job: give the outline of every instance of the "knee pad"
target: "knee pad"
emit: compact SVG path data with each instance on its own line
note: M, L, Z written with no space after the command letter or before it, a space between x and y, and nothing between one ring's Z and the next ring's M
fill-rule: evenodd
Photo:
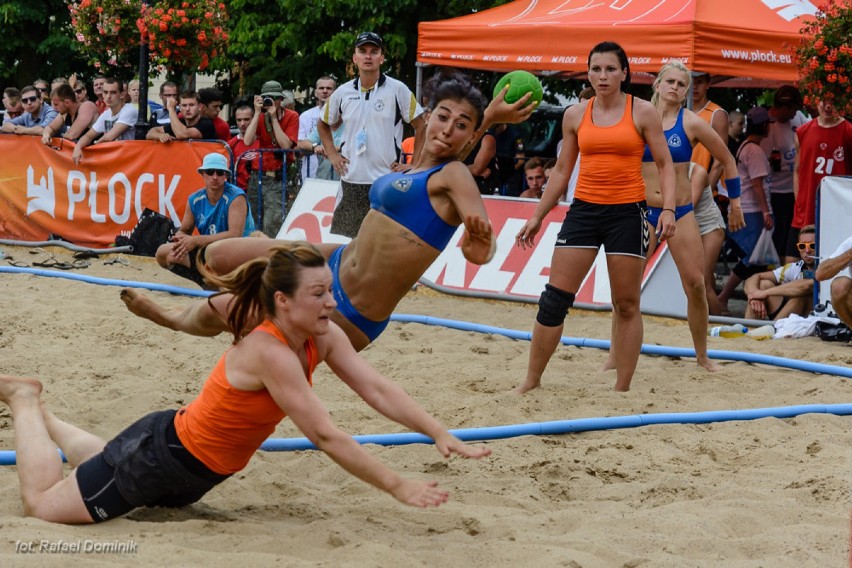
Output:
M554 327L561 325L564 321L570 307L572 307L575 299L575 294L561 290L549 284L545 284L545 290L540 297L539 304L539 310L536 317L536 321L543 326Z

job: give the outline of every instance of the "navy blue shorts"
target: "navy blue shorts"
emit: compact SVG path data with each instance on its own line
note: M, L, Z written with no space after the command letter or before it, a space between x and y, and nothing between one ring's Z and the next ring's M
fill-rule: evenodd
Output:
M649 229L646 220L646 205L644 201L635 203L608 205L590 203L575 199L566 215L556 241L556 248L592 248L597 249L604 246L606 254L616 254L634 256L645 258L649 244Z
M219 483L229 477L211 471L181 444L174 428L175 409L150 413L128 427L105 446L103 451L80 465L76 472L78 486L84 502L94 521L101 522L123 515L136 508L146 506L181 507L195 502Z

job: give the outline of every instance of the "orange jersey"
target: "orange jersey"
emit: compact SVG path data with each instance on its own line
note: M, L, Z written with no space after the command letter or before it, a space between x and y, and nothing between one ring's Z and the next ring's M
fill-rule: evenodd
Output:
M187 450L214 472L225 475L232 474L244 468L254 453L273 432L276 426L286 415L265 388L257 391L248 391L235 388L227 381L225 363L228 351L220 359L205 383L199 396L187 406L180 409L175 417L175 426L178 437ZM312 337L306 343L309 370L307 380L312 385L312 374L318 363L318 352ZM270 334L286 345L286 339L277 327L268 319L254 329Z
M708 150L702 145L697 143L693 150L691 161L700 165L709 173L712 156ZM712 102L708 102L706 106L696 113L699 117L712 126L712 119L717 111L726 112L720 106Z
M622 119L614 125L603 127L595 125L592 120L594 97L590 100L577 133L580 156L580 169L574 198L590 203L601 204L619 204L639 202L645 200L645 186L641 173L641 162L645 146L645 142L637 130L633 120L633 96L627 95Z

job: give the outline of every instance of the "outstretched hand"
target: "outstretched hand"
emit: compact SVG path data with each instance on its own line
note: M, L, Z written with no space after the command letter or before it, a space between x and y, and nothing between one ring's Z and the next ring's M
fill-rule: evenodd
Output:
M454 454L458 455L465 458L478 459L492 455L491 449L484 446L472 446L465 443L449 433L444 436L435 440L436 449L446 458Z
M467 215L464 220L465 230L462 237L461 243L461 247L464 257L472 263L480 265L487 263L493 256L495 247L492 229L490 222L476 215Z
M485 110L485 116L490 124L507 123L516 124L524 121L528 119L537 106L537 104L529 103L532 93L528 92L514 103L510 104L505 101L505 95L509 88L507 84L500 93L491 102Z
M423 481L408 479L402 479L399 485L390 492L394 498L401 502L412 506L424 508L429 507L436 507L448 501L449 495L447 491L437 488L437 481Z

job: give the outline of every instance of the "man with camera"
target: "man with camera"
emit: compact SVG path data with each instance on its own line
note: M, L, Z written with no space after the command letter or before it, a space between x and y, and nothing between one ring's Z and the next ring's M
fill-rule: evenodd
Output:
M268 81L263 84L260 96L254 96L255 113L261 118L249 124L244 136L244 141L247 146L251 146L255 140L259 140L261 150L294 150L298 138L299 118L298 112L282 107L285 96L281 84L276 81ZM262 197L262 209L261 230L268 236L275 238L283 222L282 206L286 192L286 172L282 155L286 153L286 164L294 163L295 158L293 152L263 152L255 162L249 184L249 202L255 203L259 184Z
M332 233L354 237L370 208L369 190L373 181L397 167L403 135L403 121L409 123L415 130L415 142L412 162L416 162L423 142L424 125L423 110L405 84L382 73L381 66L385 60L383 39L376 32L363 32L357 36L354 47L353 61L358 70L358 77L342 85L334 91L325 106L317 128L327 157L336 172L341 176L342 198L335 209L331 229ZM331 128L342 120L345 129L341 152L335 146Z

